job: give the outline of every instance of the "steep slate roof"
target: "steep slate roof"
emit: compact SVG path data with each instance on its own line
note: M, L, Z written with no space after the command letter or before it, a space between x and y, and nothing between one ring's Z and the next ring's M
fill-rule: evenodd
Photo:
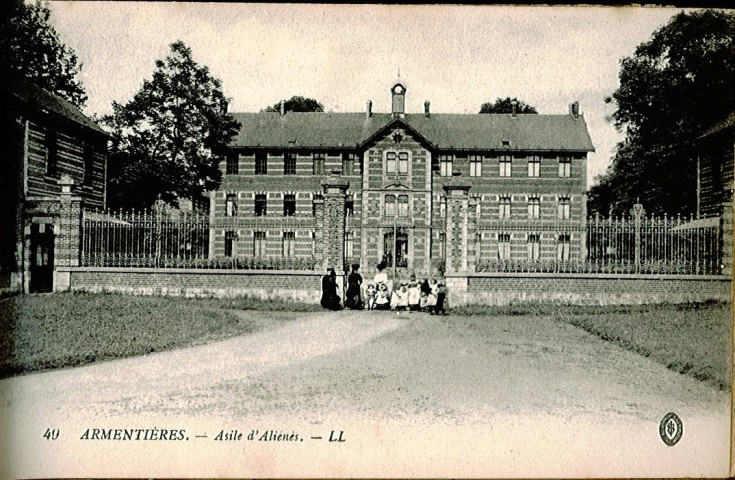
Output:
M12 96L25 103L39 110L45 110L53 114L58 115L97 132L107 135L108 134L94 122L86 116L75 106L65 99L33 84L25 80L15 80L11 85L7 84L0 86Z
M520 114L514 117L509 114L431 114L428 118L423 114L406 114L404 118L395 121L391 114L377 113L368 118L365 113L288 113L282 117L279 112L262 112L258 113L232 113L242 126L240 132L230 145L236 147L315 148L353 148L361 145L373 135L393 121L407 125L421 135L436 149L590 151L594 149L583 117L575 118L570 115L544 115ZM503 141L509 141L511 146L504 146Z

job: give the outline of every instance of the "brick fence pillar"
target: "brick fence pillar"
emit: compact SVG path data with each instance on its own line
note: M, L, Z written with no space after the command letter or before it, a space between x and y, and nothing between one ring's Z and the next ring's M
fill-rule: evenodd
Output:
M75 181L68 176L64 175L57 181L61 188L59 203L59 214L54 249L54 267L74 267L80 265L80 257L82 222L82 199L72 195L72 188ZM70 286L69 273L54 272L54 291L60 291L68 290Z
M722 274L728 275L732 275L733 271L733 204L732 193L730 192L727 199L723 203L723 209L721 217L721 243L721 254Z
M334 172L331 176L321 182L324 192L324 203L322 213L323 226L321 242L323 246L323 269L333 267L340 275L343 271L345 258L344 244L345 226L345 211L346 191L349 186L349 182Z
M475 210L469 195L470 186L459 180L459 178L454 178L447 182L443 187L446 193L445 236L445 273L450 274L462 273L466 274L474 271L475 264L476 236L476 227Z

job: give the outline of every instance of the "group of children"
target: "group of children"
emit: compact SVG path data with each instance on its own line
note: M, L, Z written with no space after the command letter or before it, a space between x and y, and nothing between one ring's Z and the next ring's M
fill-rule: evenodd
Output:
M422 311L432 314L445 315L446 288L444 284L433 279L431 283L425 278L420 284L413 274L408 282L401 282L395 290L391 291L388 280L384 281L376 275L376 280L367 283L365 293L366 306L368 310Z

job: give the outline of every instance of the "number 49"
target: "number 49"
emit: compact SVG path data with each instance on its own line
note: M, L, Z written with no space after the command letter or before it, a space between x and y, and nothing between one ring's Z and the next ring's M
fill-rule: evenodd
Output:
M55 440L59 438L60 433L58 429L47 429L43 435L43 438L45 438L48 440Z

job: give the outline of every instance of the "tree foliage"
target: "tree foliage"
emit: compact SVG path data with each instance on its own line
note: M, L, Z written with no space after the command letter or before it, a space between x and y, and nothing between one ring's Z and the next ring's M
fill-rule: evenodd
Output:
M617 108L613 115L615 126L627 136L617 147L611 166L589 193L590 207L603 212L624 213L639 199L648 212L693 214L696 204L696 156L694 140L735 109L735 16L721 11L705 10L677 14L666 25L654 32L651 38L637 47L633 56L622 59L619 76L620 86L607 101L615 104Z
M505 97L507 98L497 98L494 103L487 102L482 104L479 113L482 114L509 114L513 113L513 102L516 102L516 114L538 114L537 110L533 107L516 98Z
M292 96L290 99L285 101L285 112L324 112L324 108L321 103L313 99L300 96ZM262 111L269 112L280 112L281 108L281 101L271 106L267 107Z
M68 100L78 107L83 107L87 99L81 82L76 78L81 70L81 65L74 51L62 43L56 30L49 24L50 10L47 3L42 3L38 0L33 4L26 4L21 0L11 0L0 3L0 74L3 80L12 82L13 78L24 77L35 84Z
M220 185L219 155L238 131L240 125L227 111L227 100L222 91L220 80L213 77L206 66L200 66L193 60L191 50L180 40L170 46L170 54L163 60L157 61L152 79L144 81L142 88L131 101L124 105L113 103L113 114L102 118L113 138L108 161L108 205L119 208L148 208L159 198L175 207L182 198L194 199Z

